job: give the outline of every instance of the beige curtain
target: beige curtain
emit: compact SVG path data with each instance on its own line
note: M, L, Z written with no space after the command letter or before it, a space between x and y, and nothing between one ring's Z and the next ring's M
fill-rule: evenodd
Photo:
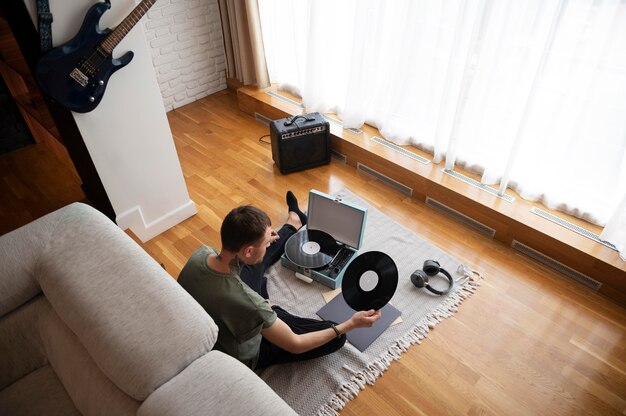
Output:
M219 0L220 9L228 69L228 77L237 79L245 85L254 85L260 88L266 87L270 85L265 58L259 13L257 0Z

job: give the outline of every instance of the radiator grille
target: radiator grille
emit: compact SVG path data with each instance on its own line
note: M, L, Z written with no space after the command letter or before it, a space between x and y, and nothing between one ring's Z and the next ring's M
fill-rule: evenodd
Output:
M416 154L388 141L383 139L379 137L373 136L371 140L384 146L394 151L402 154L406 156L423 164L427 164L430 163L430 160Z
M331 149L331 156L332 156L340 160L341 162L346 163L347 161L347 156L333 149Z
M304 108L304 105L291 99L276 92L269 90L271 91L266 91L267 94L280 100L300 108Z
M391 187L407 195L408 196L412 196L413 189L373 169L359 162L357 164L357 170L365 173L377 179Z
M427 197L425 203L430 206L477 230L482 233L492 238L496 235L496 230L475 220L474 219L451 208L434 199Z
M441 169L444 173L462 181L468 184L483 190L484 191L504 200L511 203L515 201L515 197L507 194L499 195L497 190L458 172L451 170L445 169Z
M529 210L533 213L541 217L564 227L579 234L597 242L606 246L614 250L618 251L617 247L611 243L605 240L601 239L599 235L559 217L537 207L533 207Z
M255 112L255 119L259 122L266 125L269 125L272 120L269 118L257 112Z
M518 251L563 274L595 290L599 290L602 285L602 283L573 269L566 265L526 245L515 240L513 240L511 246Z

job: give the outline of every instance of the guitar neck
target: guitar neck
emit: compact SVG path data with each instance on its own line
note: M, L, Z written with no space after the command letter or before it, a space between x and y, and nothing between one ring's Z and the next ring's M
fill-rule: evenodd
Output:
M113 50L143 16L153 5L158 0L143 0L132 11L103 41L100 46L107 54L111 54Z

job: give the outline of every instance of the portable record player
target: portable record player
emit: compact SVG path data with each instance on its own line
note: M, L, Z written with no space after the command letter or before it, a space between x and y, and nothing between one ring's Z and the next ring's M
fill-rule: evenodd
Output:
M333 196L314 190L310 190L309 195L308 212L308 225L302 228L287 241L284 254L281 258L282 265L296 272L296 276L304 280L315 280L333 289L340 287L346 268L357 255L358 250L361 246L365 228L367 209L357 206Z

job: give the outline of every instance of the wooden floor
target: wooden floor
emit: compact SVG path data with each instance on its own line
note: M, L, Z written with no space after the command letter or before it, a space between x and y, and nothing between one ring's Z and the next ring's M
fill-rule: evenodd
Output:
M292 189L306 207L306 194L312 188L331 193L347 187L389 216L481 272L485 277L481 288L460 306L458 313L437 326L422 344L411 347L373 386L369 386L342 411L341 415L599 415L626 414L626 311L611 301L523 256L510 248L479 233L335 160L330 165L282 176L274 169L269 146L258 141L268 128L238 110L235 94L223 91L167 114L191 197L197 205L198 214L142 246L175 277L193 250L202 244L218 245L220 220L233 206L250 203L267 211L276 226L286 218L285 191ZM3 230L12 228L6 221L23 222L23 216L10 214L14 198L6 198L6 189L21 196L15 210L29 212L28 206L50 196L24 178L27 169L18 169L17 155L0 156L0 171L2 199L1 217ZM61 180L57 182L59 200L66 204L68 197L67 184ZM26 163L37 164L35 158L29 156ZM40 213L34 209L30 216Z
M86 202L84 194L80 187L81 181L66 153L55 152L45 143L38 143L0 156L0 235L16 228L72 202L79 201Z

